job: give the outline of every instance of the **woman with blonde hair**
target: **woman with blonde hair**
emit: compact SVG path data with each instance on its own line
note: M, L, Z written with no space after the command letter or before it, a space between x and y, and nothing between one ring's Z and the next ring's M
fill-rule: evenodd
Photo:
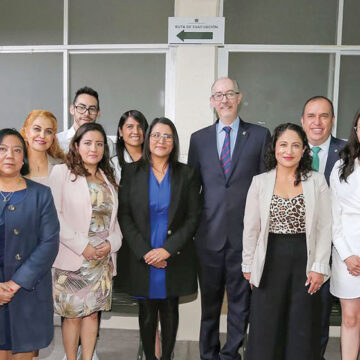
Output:
M24 137L28 152L29 158L30 172L28 177L37 182L47 185L48 183L48 177L54 165L64 161L64 155L59 145L56 135L58 129L56 116L52 112L45 110L32 110L25 120L22 128L20 131L21 135Z

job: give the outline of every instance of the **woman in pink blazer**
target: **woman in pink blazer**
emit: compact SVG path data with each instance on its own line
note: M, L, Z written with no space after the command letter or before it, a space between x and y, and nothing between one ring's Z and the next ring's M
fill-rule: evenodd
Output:
M58 213L60 224L60 246L59 253L54 263L53 286L55 312L65 318L62 328L65 351L68 360L76 360L79 338L81 339L83 360L91 360L96 341L98 324L98 311L110 310L112 287L111 279L116 273L116 252L120 248L122 236L117 219L117 187L112 169L109 164L109 153L106 135L101 125L96 123L86 123L78 129L70 144L69 152L66 158L66 164L55 166L50 176L49 181Z

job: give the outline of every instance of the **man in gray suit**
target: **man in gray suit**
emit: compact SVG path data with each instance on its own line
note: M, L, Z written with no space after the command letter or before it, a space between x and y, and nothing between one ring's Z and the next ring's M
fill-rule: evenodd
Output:
M345 146L346 142L331 135L331 131L335 120L333 104L329 99L323 96L314 96L307 100L304 105L301 119L302 127L306 133L313 157L313 169L324 174L329 185L329 177L332 169L335 163L339 158L339 152ZM322 307L322 326L321 349L321 359L324 360L324 356L329 337L329 321L332 305L332 296L329 290L329 280L321 287Z
M263 127L245 122L238 117L237 112L242 96L235 81L228 78L220 78L212 85L210 102L219 117L215 124L195 132L191 137L188 163L200 170L204 201L201 221L195 239L200 266L200 279L202 310L200 337L200 355L202 360L240 360L241 356L238 352L245 336L248 322L250 291L249 284L242 276L242 240L244 211L247 193L253 177L264 170L264 156L270 137L269 131ZM220 349L219 332L219 321L225 288L227 292L228 304L227 329L227 339L225 345Z

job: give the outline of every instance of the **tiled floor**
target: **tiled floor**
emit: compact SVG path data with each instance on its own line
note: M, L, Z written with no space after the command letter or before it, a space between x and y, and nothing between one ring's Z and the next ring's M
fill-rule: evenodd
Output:
M102 329L97 349L100 360L120 360L124 359L129 360L137 360L137 352L139 341L139 336L137 331L131 330L124 330ZM198 342L183 341L178 341L175 350L175 360L199 360ZM55 337L53 342L48 348L41 351L40 354L40 359L45 360L62 360L64 354L62 345L60 328L56 326L55 329ZM340 360L339 342L339 338L331 338L326 356L326 360Z

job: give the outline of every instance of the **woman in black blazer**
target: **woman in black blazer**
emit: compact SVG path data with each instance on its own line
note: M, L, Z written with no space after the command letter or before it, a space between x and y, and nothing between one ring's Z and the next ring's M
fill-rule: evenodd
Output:
M200 217L200 178L193 168L178 162L179 144L177 132L173 123L168 118L155 118L145 136L143 160L125 165L122 170L119 198L119 221L126 245L122 251L128 251L127 263L120 264L119 274L128 277L127 292L138 298L140 334L147 360L155 360L155 335L158 313L159 311L162 331L162 360L169 360L175 344L178 321L178 297L197 292L197 277L195 251L193 239Z

